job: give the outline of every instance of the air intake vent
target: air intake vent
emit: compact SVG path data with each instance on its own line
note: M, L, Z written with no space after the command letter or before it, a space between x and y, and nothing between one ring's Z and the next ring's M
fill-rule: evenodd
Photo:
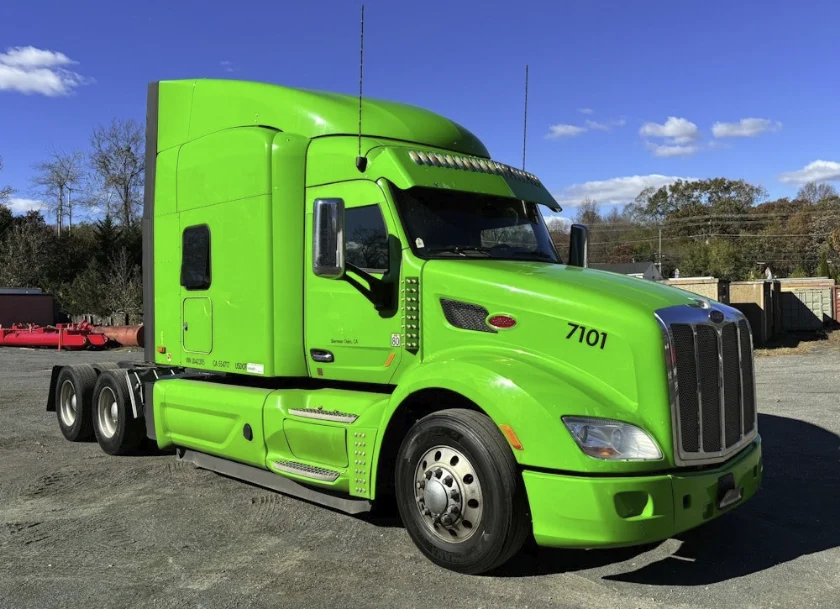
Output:
M490 313L483 307L448 299L441 299L441 303L444 314L448 322L455 327L463 329L493 333L497 333L497 330L487 325L485 321Z

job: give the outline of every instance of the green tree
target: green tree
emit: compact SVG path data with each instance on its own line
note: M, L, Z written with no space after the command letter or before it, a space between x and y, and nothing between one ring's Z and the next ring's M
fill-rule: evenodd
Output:
M831 275L826 253L822 252L820 255L819 263L816 271L816 275L820 277L830 277Z

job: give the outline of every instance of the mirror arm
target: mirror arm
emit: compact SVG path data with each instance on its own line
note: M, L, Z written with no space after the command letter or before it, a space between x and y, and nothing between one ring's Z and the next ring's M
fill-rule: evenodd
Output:
M375 307L379 311L391 309L393 305L393 287L392 283L376 277L368 273L350 262L345 261L346 269L358 275L363 279L368 282L368 287L363 286L360 282L346 274L341 278L349 283L366 297Z

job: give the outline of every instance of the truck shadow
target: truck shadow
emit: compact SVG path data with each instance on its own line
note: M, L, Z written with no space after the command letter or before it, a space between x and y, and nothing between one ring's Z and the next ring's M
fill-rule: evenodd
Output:
M760 492L743 506L705 525L675 537L682 543L677 551L665 558L634 570L606 576L606 580L665 586L677 585L688 586L707 585L758 572L803 556L840 546L840 468L836 465L840 451L840 437L816 425L787 417L759 414L759 430L763 438L764 478ZM511 577L577 571L606 566L639 557L659 544L635 548L591 551L537 550L525 553L494 575Z

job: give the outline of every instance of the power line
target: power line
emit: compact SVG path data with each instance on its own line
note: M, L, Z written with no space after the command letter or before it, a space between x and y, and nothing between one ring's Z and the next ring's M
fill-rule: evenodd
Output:
M736 235L719 233L707 233L709 234L686 235L686 236L662 238L662 241L672 241L696 238L779 238L814 237L827 237L831 233L817 234L740 234ZM611 241L593 242L588 245L614 245L636 243L645 243L658 240L656 235L646 239L622 241Z

